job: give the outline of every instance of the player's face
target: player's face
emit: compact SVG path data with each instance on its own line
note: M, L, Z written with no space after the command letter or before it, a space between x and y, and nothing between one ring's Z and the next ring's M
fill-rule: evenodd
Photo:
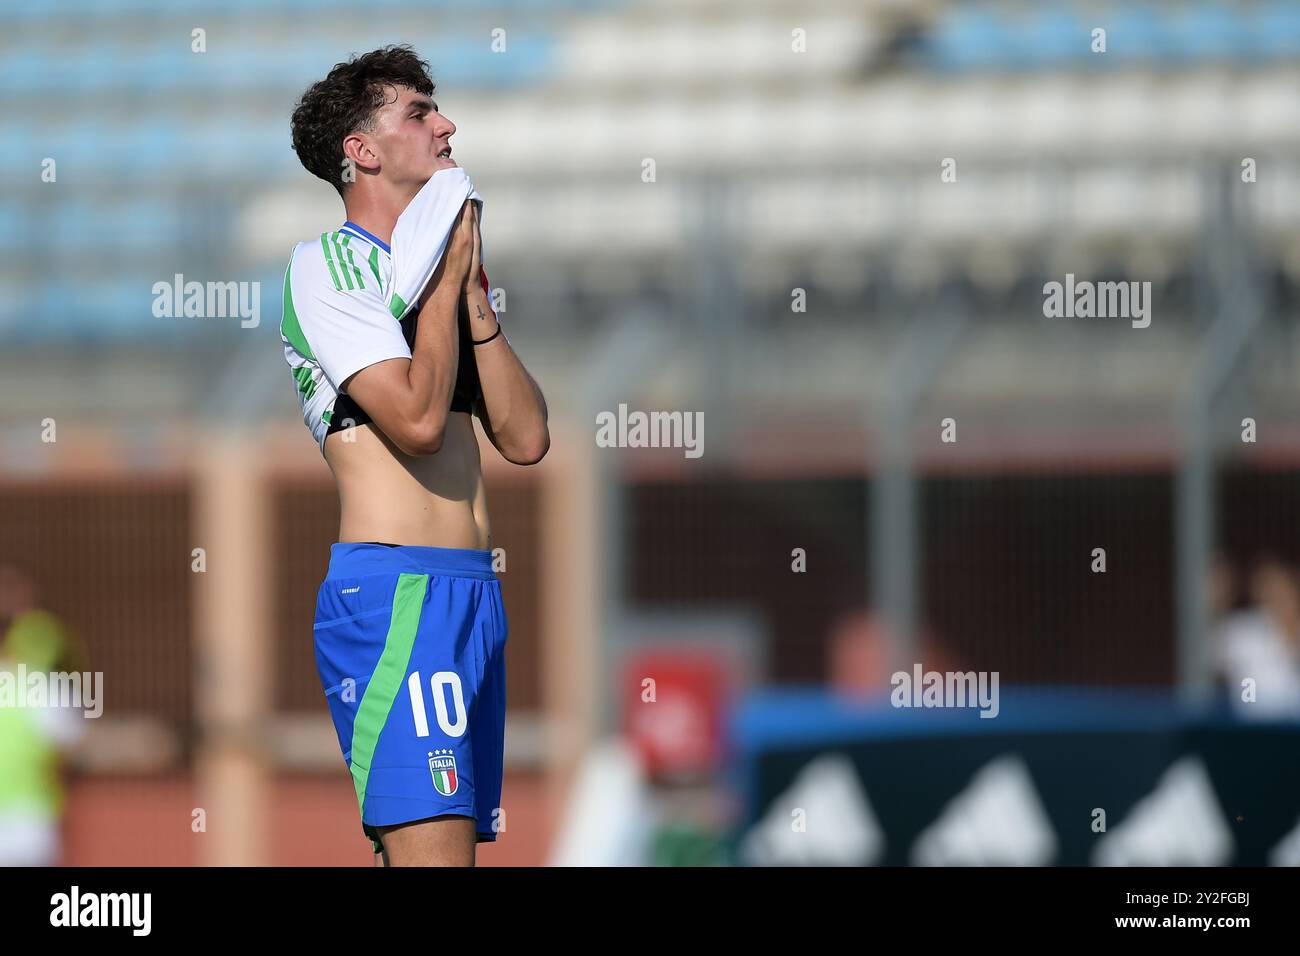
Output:
M450 139L457 127L438 112L436 103L429 97L405 87L394 87L395 96L381 108L377 116L373 138L380 157L382 173L396 183L422 185L438 170L458 166L450 157Z

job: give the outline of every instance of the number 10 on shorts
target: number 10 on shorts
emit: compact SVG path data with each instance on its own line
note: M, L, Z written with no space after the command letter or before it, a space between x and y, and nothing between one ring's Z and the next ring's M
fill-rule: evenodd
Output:
M432 675L430 682L435 714L440 730L449 737L463 736L467 726L467 715L463 697L462 683L458 674L452 671L441 671ZM417 670L408 678L408 689L412 707L417 737L427 737L430 733L424 699L422 678ZM452 714L449 714L445 692L447 687L451 688Z

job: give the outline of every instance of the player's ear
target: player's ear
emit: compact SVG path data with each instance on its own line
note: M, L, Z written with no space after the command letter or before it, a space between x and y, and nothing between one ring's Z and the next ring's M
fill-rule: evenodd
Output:
M346 159L350 160L358 169L373 170L378 170L379 159L369 138L360 133L352 133L345 137L343 144L343 151Z

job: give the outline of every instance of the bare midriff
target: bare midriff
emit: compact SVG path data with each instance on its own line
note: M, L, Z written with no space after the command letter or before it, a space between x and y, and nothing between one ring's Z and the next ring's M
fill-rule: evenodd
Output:
M404 454L373 424L366 424L328 436L324 450L325 459L336 479L341 503L339 542L373 541L402 545L491 550L491 537L477 436L469 412L449 412L440 449L435 455L415 457Z

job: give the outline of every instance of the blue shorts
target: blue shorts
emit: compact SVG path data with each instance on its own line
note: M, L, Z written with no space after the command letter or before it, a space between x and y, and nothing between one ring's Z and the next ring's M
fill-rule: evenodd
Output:
M504 651L508 627L490 551L356 543L332 544L329 569L319 591L314 628L317 667L345 761L353 779L364 832L379 848L376 828L448 814L475 818L478 843L495 841L502 783L505 710Z

